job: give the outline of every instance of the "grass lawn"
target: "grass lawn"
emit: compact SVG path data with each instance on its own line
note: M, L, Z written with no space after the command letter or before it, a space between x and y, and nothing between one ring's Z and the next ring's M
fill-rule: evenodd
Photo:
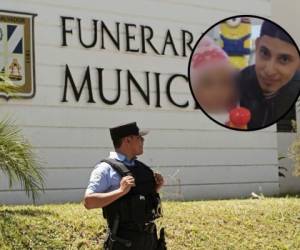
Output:
M253 249L257 250L264 249L300 249L300 198L268 198L257 200L233 200L211 201L177 202L164 202L164 217L158 220L159 227L165 225L168 248L172 250L195 249ZM99 209L86 211L82 204L66 204L54 205L28 206L12 206L0 205L0 249L76 249L102 249L101 245L105 236L105 222L102 217Z

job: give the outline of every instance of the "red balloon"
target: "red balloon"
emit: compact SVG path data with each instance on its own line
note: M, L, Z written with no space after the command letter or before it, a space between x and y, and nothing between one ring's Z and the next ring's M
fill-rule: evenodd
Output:
M230 120L234 125L239 126L243 126L247 125L251 118L251 112L246 108L242 107L238 107L231 110L229 116L230 116Z

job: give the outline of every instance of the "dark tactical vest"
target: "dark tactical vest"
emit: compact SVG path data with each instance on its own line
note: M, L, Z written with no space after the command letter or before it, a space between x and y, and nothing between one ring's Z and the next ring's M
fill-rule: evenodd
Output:
M161 216L161 212L160 199L159 194L156 192L155 187L156 186L154 177L153 172L150 168L141 162L135 159L135 165L128 167L123 163L119 161L112 159L107 159L100 161L108 163L121 177L131 175L135 178L135 182L136 186L131 188L131 189L127 194L103 208L103 215L105 219L107 219L109 227L111 227L117 214L119 216L120 224L143 224L152 221Z

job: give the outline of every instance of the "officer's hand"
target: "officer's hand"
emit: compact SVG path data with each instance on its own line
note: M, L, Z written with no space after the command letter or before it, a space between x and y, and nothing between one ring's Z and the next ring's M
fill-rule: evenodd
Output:
M131 187L135 186L135 181L134 177L130 176L126 176L122 178L120 184L120 190L124 195L128 193L130 191Z
M164 184L164 179L162 175L158 173L154 173L154 176L156 184L156 191L160 191L159 190Z

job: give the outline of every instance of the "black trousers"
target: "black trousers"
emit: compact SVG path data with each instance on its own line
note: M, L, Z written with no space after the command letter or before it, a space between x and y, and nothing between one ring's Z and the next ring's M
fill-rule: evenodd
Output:
M148 231L141 231L132 229L120 228L117 233L117 236L122 239L128 240L131 242L131 246L129 247L126 246L120 242L116 241L114 243L112 249L115 250L157 250L158 240L156 227L155 225L154 230Z

